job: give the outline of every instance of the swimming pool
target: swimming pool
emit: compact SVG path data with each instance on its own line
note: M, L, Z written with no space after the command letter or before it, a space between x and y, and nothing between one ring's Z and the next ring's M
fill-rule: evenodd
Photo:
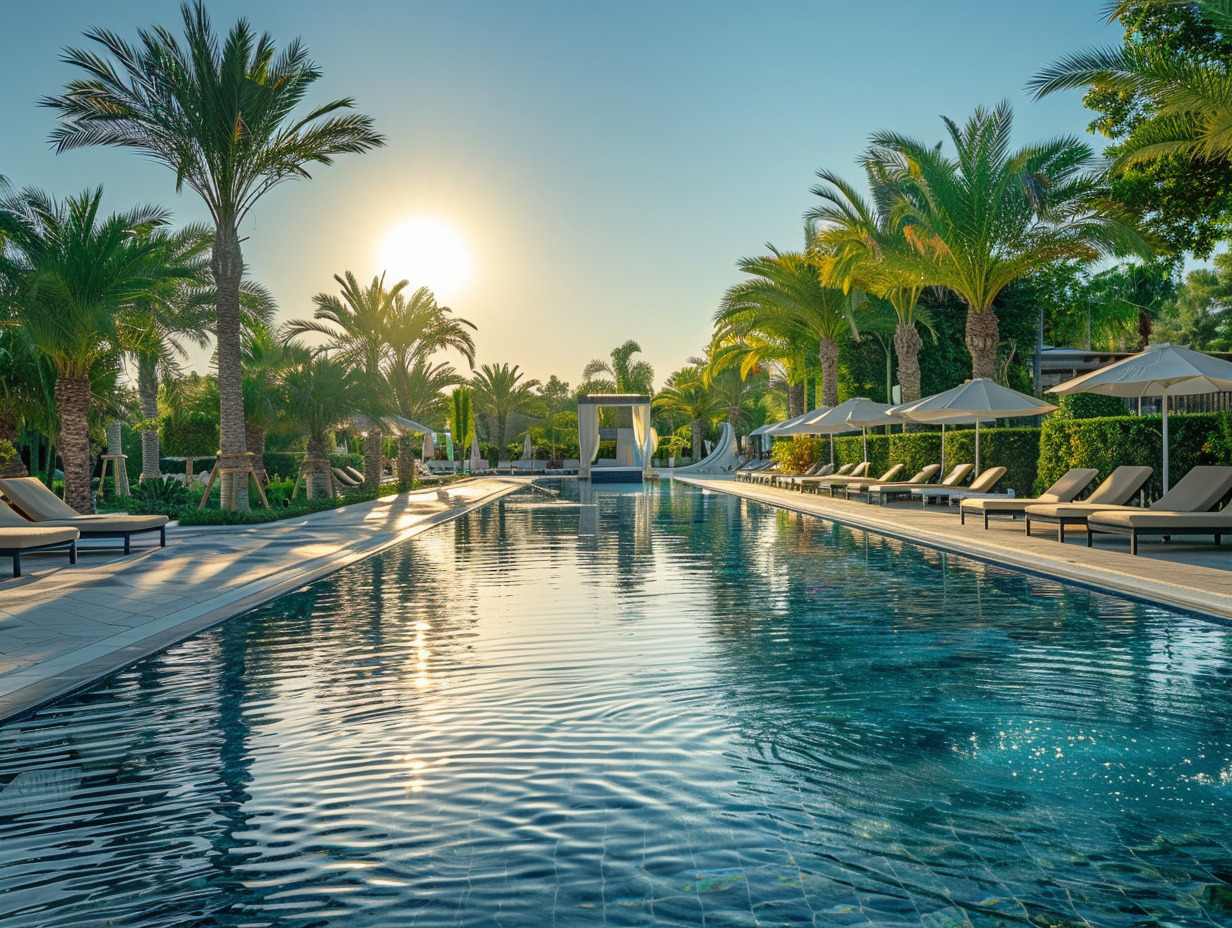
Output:
M1232 629L683 486L590 490L570 481L520 493L345 570L119 673L87 692L0 729L0 928L19 926L736 925L1232 925Z

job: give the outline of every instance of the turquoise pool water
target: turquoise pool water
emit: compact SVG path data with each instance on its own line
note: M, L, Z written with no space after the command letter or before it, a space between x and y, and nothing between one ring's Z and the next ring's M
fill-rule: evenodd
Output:
M115 675L94 689L0 730L0 926L797 925L1054 926L1232 925L1232 629L680 486L587 494L569 484L525 492L344 571Z

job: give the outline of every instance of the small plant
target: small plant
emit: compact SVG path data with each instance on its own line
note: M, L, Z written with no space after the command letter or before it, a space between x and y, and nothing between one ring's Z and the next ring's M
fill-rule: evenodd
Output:
M188 488L168 475L160 480L147 479L132 489L133 511L144 514L162 514L174 516L191 502L192 493Z

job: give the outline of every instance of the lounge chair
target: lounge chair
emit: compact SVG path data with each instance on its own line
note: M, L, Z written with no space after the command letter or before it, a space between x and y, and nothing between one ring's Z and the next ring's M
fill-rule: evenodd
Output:
M828 490L832 498L835 494L836 489L846 492L847 487L851 487L881 483L893 482L904 468L902 462L893 465L878 477L874 478L855 474L853 476L834 479L818 485L818 490L824 488Z
M169 519L164 515L101 514L81 515L66 504L35 477L0 479L0 493L23 515L40 527L77 529L83 539L98 538L122 538L124 554L131 553L131 535L158 530L160 546L166 547L165 527Z
M767 467L750 476L750 481L754 483L761 484L769 483L781 470L781 462L773 459Z
M12 557L12 577L21 577L21 555L27 552L66 548L70 564L77 564L77 542L80 534L76 528L51 528L34 525L0 501L0 556Z
M918 485L907 483L891 483L883 485L872 485L868 487L868 502L872 504L874 497L882 505L896 498L910 497ZM971 463L957 465L937 486L957 488L974 467Z
M800 479L817 476L824 476L833 473L834 465L827 463L817 462L801 474L775 474L770 481L773 486L790 486Z
M866 501L871 502L872 491L875 486L879 493L889 488L898 487L912 487L927 484L937 473L940 469L940 464L930 464L920 470L906 481L879 481L871 484L863 483L844 486L844 497L850 500L853 490L857 497L866 496Z
M344 470L336 467L331 467L332 474L336 482L340 483L343 487L352 489L362 486L362 481L357 480Z
M1036 498L979 498L965 499L960 502L960 522L965 523L965 515L969 512L979 512L983 513L984 529L988 529L990 514L1009 515L1013 520L1024 514L1029 505L1067 503L1072 502L1090 483L1098 474L1098 468L1073 468L1056 481L1049 489Z
M1141 535L1170 537L1174 535L1214 535L1216 544L1220 543L1222 534L1232 534L1232 510L1208 511L1232 491L1232 466L1199 466L1193 468L1167 493L1145 510L1137 507L1124 507L1120 509L1103 509L1090 514L1087 519L1087 546L1092 547L1094 533L1129 535L1132 555L1138 554L1138 540Z
M1024 512L1027 536L1031 535L1032 522L1040 522L1057 525L1057 540L1064 543L1066 525L1085 525L1089 515L1102 509L1121 508L1140 491L1154 471L1152 467L1123 465L1119 467L1107 478L1083 501L1076 503L1042 504L1030 505Z
M866 476L870 464L867 460L853 465L846 465L833 475L828 477L808 478L801 480L801 489L806 492L818 492L836 480L844 479L859 478Z
M771 460L764 460L762 461L751 461L736 469L733 473L733 475L737 481L747 480L750 475L769 466Z
M357 485L364 485L366 482L366 477L364 473L349 465L344 465L342 469Z
M946 487L942 486L917 488L912 490L912 495L921 497L922 507L926 507L930 500L951 502L955 497L964 497L976 494L989 494L1008 470L1002 466L996 466L983 471L968 487Z

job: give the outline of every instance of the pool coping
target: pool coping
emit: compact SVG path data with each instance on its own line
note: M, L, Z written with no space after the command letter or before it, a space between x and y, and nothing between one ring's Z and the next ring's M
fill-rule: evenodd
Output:
M910 525L911 509L874 506L738 482L732 478L673 476L680 483L844 525L850 528L968 558L981 563L1181 612L1223 625L1232 625L1232 572L1195 565L1183 565L1129 554L1041 540L1040 546L1058 546L1075 561L1055 557L1049 550L1002 543L1005 539L983 533L971 539ZM1158 568L1162 562L1170 569L1171 580L1138 576L1116 567ZM1219 579L1230 591L1223 595L1197 584L1204 580ZM1177 575L1195 574L1193 585L1177 582ZM961 529L957 515L952 514L955 530ZM908 515L908 520L892 521L898 515ZM1022 535L1023 542L1035 541Z
M70 666L0 696L0 724L16 721L44 707L90 687L109 676L215 626L238 617L265 603L384 551L429 530L475 512L525 487L526 481L502 481L493 491L482 498L429 515L398 533L381 536L367 544L348 547L264 575L209 600L189 606L139 628L128 630L75 651L69 651L48 661ZM72 664L74 654L107 648L107 653Z

